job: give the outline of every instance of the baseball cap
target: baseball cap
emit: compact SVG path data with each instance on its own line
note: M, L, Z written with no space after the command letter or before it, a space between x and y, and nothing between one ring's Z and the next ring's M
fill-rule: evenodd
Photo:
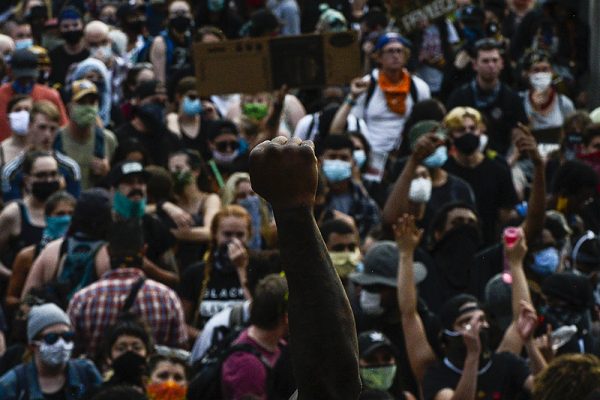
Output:
M386 348L393 352L394 352L394 348L391 342L382 332L375 330L370 330L362 333L358 336L359 356L361 357L365 357L369 355L375 351L381 348Z
M485 295L486 310L493 316L500 328L504 330L509 326L512 320L512 290L511 285L504 282L502 278L502 274L497 274L491 279L487 283L484 291Z
M78 80L73 82L71 88L72 96L71 100L76 102L83 98L84 96L92 94L98 97L98 92L95 84L87 79Z
M420 137L430 132L436 132L439 136L445 140L447 137L446 132L441 128L441 124L434 120L424 120L417 123L409 130L408 135L410 146L412 150L416 142Z
M15 79L26 77L37 78L38 76L38 56L32 52L27 49L19 49L14 52L11 59L11 66L13 73Z
M478 299L471 295L467 294L459 294L452 297L444 303L439 314L442 325L445 329L452 330L456 319L462 315L469 312L482 309ZM465 307L468 303L474 303L474 307Z
M364 267L364 271L350 274L351 281L362 286L381 285L392 287L397 287L397 274L399 258L399 251L395 242L391 241L381 241L374 244L365 255L363 263ZM413 266L414 270L414 279L416 284L422 282L427 275L427 270L423 263L419 262L414 262Z
M160 81L156 80L146 80L148 81L143 81L139 83L134 92L136 98L140 99L140 100L145 98L151 96L159 94L167 94L166 90L164 86Z
M118 164L113 167L109 174L109 180L110 184L114 187L118 185L124 177L134 175L141 175L144 179L148 179L148 175L141 163L133 161L126 161Z

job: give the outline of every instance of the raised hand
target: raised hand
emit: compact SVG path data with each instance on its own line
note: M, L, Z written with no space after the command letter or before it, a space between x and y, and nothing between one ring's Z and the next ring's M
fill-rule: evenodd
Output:
M469 322L464 327L461 332L467 351L467 355L477 356L478 357L481 352L481 343L479 335L480 330L483 324L481 320L481 314L478 312L473 315L473 316Z
M417 228L414 216L409 214L404 214L393 227L395 239L401 254L405 252L412 254L422 238L423 233L422 229Z
M504 250L508 260L511 265L522 264L524 258L528 250L528 249L524 235L523 230L519 227L520 234L517 240L512 246L508 246L504 245Z
M537 327L538 319L536 312L532 305L528 301L520 300L520 311L519 316L517 322L517 331L522 340L526 342L530 340L536 327Z
M369 85L369 81L361 77L357 78L355 78L351 81L350 86L350 95L353 99L357 99L361 94L367 91Z
M270 141L266 141L256 146L250 154L249 166L252 186L254 191L271 203L274 209L285 209L299 207L312 207L314 203L318 175L317 162L314 152L314 147L311 141L301 141L296 138L289 139L280 136Z
M438 147L444 144L444 140L434 133L430 132L422 136L417 139L412 155L413 158L419 163L433 153L434 153L437 148Z
M515 145L518 150L520 154L526 154L531 160L536 165L542 162L542 158L538 150L537 143L530 129L525 125L519 122L516 129L517 133L515 139Z

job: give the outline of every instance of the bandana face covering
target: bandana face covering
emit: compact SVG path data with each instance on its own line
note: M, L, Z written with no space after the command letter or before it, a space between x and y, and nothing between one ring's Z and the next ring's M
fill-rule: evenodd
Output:
M169 380L165 382L155 383L151 383L146 387L146 391L147 395L150 400L183 400L186 398L187 388L184 386L179 384L172 380Z
M409 73L405 70L403 70L403 75L400 82L396 83L391 82L383 73L379 73L378 82L380 88L384 93L388 107L392 111L403 116L406 112L406 99L410 89L411 82Z

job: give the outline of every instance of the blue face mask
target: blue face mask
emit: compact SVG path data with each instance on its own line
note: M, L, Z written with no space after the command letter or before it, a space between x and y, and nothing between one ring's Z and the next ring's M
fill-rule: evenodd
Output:
M199 115L202 111L202 107L201 102L199 98L194 99L196 100L191 100L189 97L185 96L183 100L183 113L189 116Z
M560 258L559 253L557 249L553 247L549 247L534 253L534 261L531 267L532 270L542 276L547 276L555 272L558 268L560 262Z
M18 94L29 94L32 92L33 88L33 83L32 81L28 81L24 84L22 84L19 80L15 80L12 84L12 88L15 93Z
M446 146L440 146L429 156L423 160L422 164L428 168L439 168L444 165L448 158L447 154L447 150Z
M117 214L126 219L133 218L140 218L144 215L146 206L146 200L145 198L140 201L133 201L119 191L116 191L113 200L113 209Z
M70 225L71 221L71 215L63 215L61 216L50 216L45 218L46 226L42 234L42 239L41 241L42 247L51 241L61 238L65 235Z
M355 150L353 153L353 158L355 162L359 169L361 169L365 163L367 158L366 154L364 150Z
M328 181L334 183L340 182L346 180L350 178L352 174L352 166L350 162L339 160L324 160L322 167L323 172Z
M15 49L17 50L28 49L33 46L33 39L29 38L25 39L23 39L15 41Z

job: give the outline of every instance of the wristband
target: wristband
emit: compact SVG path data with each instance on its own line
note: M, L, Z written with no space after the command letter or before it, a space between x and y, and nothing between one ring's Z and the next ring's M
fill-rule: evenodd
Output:
M355 106L356 104L356 100L354 100L351 96L347 96L344 101L347 104L351 106Z

